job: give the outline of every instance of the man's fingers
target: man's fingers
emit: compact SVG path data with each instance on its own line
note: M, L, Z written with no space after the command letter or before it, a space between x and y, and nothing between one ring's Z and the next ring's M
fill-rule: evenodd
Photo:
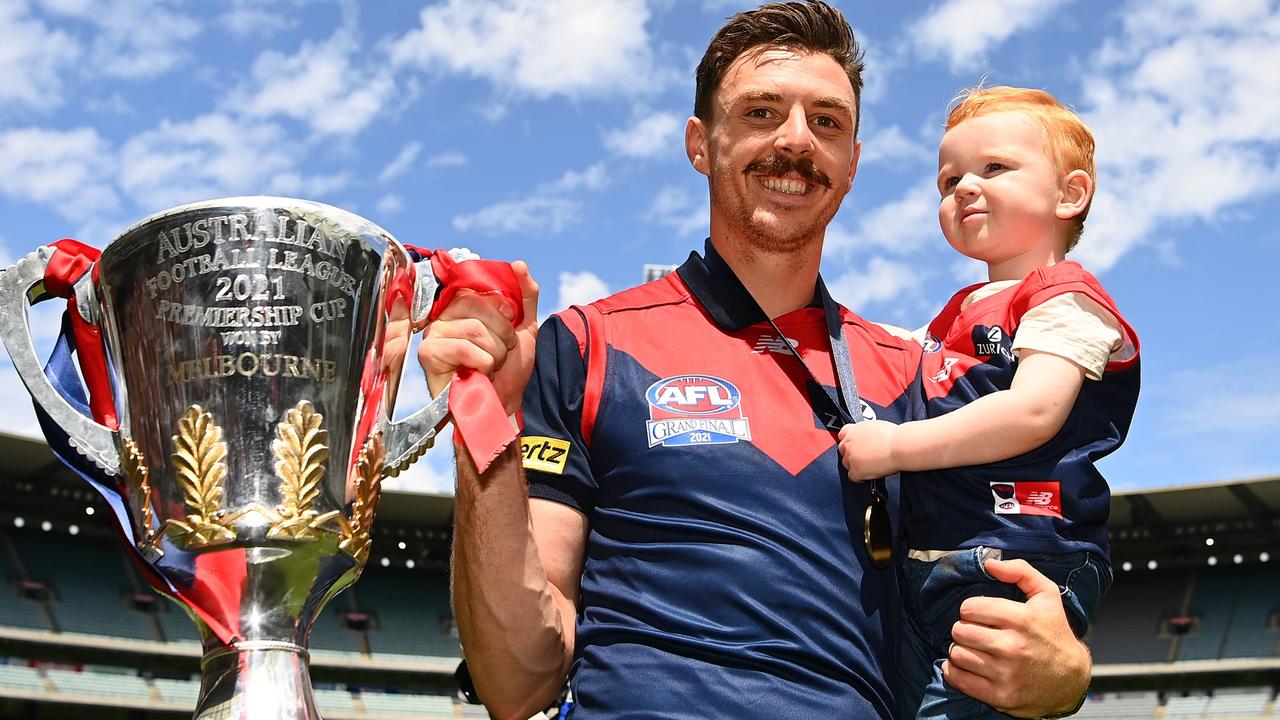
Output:
M456 368L466 367L490 376L500 366L493 354L482 349L474 343L466 339L445 337L436 339L431 343L430 352L425 351L426 343L419 352L429 376L446 375L451 374Z
M1017 636L1000 629L961 620L952 625L953 652L959 649L990 654L1008 655L1010 651L1016 649L1010 647L1010 639Z
M1027 614L1026 605L1022 602L1003 598L985 597L965 598L960 607L960 620L967 622L997 628L1016 627L1023 623Z
M518 280L523 298L525 323L536 322L537 316L537 308L539 296L539 287L537 283L532 277L525 262L521 260L516 260L511 264Z
M988 573L993 579L1003 582L1016 585L1027 596L1028 600L1038 595L1047 594L1058 596L1060 592L1057 584L1042 574L1024 560L1020 559L1010 560L996 560L992 559L986 561L985 567Z
M943 678L946 683L957 690L973 697L981 697L998 710L1003 710L1007 700L1008 690L999 679L988 678L965 669L949 660L943 663Z
M504 314L503 309L506 303L497 296L481 295L465 291L459 293L428 330L429 336L464 337L475 338L479 337L470 321L477 322L491 335L506 348L514 348L516 335L510 319Z

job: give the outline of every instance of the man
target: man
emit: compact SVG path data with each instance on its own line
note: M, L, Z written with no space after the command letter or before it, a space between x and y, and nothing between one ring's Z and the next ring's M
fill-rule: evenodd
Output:
M862 542L868 489L843 481L830 422L813 387L841 385L832 357L832 344L847 345L864 415L900 421L925 414L921 351L844 311L828 319L818 269L825 229L853 181L859 153L860 54L842 15L822 2L775 3L734 17L714 38L699 67L695 114L685 129L688 159L709 181L712 229L703 258L695 254L673 276L551 318L538 334L533 379L537 287L517 262L526 302L524 325L513 329L510 312L479 296L463 296L430 326L420 354L433 395L459 366L490 372L509 413L523 405L525 453L509 448L483 476L459 446L453 573L455 615L479 696L496 718L524 718L547 704L572 669L577 718L650 717L764 717L786 712L807 717L891 717L901 615L894 571L875 569ZM990 573L1025 590L1026 604L984 598L965 608L947 668L946 681L1012 715L1035 716L1073 710L1088 683L1088 651L1071 635L1054 585L1021 563L991 563ZM784 353L790 342L804 360ZM841 330L829 338L827 319ZM773 317L784 337L764 322Z

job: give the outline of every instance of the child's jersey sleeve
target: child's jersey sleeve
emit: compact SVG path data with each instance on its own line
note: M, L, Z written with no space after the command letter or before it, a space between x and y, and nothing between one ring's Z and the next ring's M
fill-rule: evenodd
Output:
M1131 344L1126 345L1124 331L1115 316L1103 306L1085 295L1073 292L1054 296L1027 310L1023 316L1013 339L1012 351L1020 356L1021 351L1028 350L1050 353L1064 358L1082 367L1090 380L1100 380L1108 362L1126 360L1125 355L1132 356L1134 350Z
M594 507L597 487L582 432L582 411L585 383L583 346L561 317L552 315L539 329L534 370L523 398L522 462L529 485L530 496L559 502L586 513Z

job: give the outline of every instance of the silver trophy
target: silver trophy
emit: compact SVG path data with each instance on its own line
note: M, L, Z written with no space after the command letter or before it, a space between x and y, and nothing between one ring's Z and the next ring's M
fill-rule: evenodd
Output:
M424 324L437 287L428 261L417 263L389 233L357 215L316 203L283 198L241 197L189 204L156 214L127 229L104 249L95 269L73 285L80 318L100 329L119 428L109 428L78 412L49 384L32 345L26 320L28 304L45 298L45 272L56 250L43 246L0 274L0 335L31 395L79 453L116 482L129 508L122 528L139 556L155 573L151 583L180 603L196 621L203 640L202 683L195 719L312 720L319 718L309 680L307 641L313 621L326 602L357 579L369 556L371 527L383 477L396 474L423 453L446 418L447 392L404 421L391 422L394 399L412 333Z

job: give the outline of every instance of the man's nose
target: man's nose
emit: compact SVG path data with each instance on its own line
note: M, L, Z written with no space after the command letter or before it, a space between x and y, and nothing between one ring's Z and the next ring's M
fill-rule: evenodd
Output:
M779 128L775 143L775 148L778 152L799 155L809 155L813 153L815 145L813 133L809 125L807 114L802 108L794 108L787 116Z

